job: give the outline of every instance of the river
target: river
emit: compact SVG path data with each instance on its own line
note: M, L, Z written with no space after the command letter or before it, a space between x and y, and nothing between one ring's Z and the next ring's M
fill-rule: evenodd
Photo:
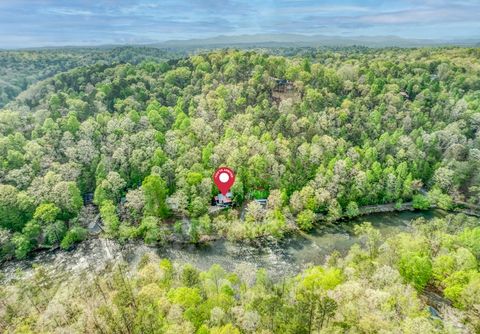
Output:
M410 228L412 219L422 217L429 219L443 215L442 211L432 210L431 211L415 212L410 211L374 214L367 215L354 219L334 224L316 226L314 230L307 234L295 234L278 241L266 241L259 245L232 242L225 240L217 240L204 245L169 244L161 247L149 247L140 242L133 242L122 245L114 241L101 238L91 238L78 245L75 249L68 251L57 250L49 252L41 252L29 259L20 261L11 261L1 265L0 272L4 279L8 281L14 278L18 270L23 271L27 276L31 274L33 265L42 265L51 273L67 273L73 275L78 275L84 272L96 272L101 270L111 263L123 260L133 266L137 264L144 254L151 254L160 258L168 258L177 265L190 263L200 269L205 270L215 263L219 264L227 270L235 272L247 279L259 268L263 268L268 271L273 278L277 279L281 277L294 275L310 264L320 264L324 262L326 256L336 250L343 254L358 240L353 233L353 226L367 220L386 237Z

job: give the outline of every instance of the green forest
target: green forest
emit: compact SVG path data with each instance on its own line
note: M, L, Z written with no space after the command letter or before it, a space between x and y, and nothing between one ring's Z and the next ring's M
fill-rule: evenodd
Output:
M0 107L2 107L32 85L39 81L50 77L58 73L72 69L76 67L100 63L109 64L127 62L134 64L147 60L165 60L183 55L186 52L178 50L167 50L144 47L131 47L99 48L85 48L73 48L51 49L42 49L15 51L0 50Z
M452 48L345 52L320 52L309 57L284 57L249 51L219 51L166 62L145 61L138 64L99 64L76 68L46 80L23 93L0 112L0 149L1 153L0 196L1 257L23 258L33 249L59 244L66 249L87 235L77 218L82 208L84 194L94 194L93 202L98 206L107 236L123 240L141 238L150 243L162 241L173 233L184 235L195 243L204 235L219 235L234 239L250 239L268 235L279 237L293 229L309 230L317 217L329 221L358 215L362 206L413 201L414 208L423 209L433 206L448 210L461 203L474 206L479 204L480 184L479 168L480 164L480 77L479 50ZM214 169L224 164L236 172L236 181L231 191L238 206L245 205L243 218L237 208L216 216L208 215L211 201L217 190L212 181ZM251 200L257 196L269 198L266 208ZM190 217L189 226L176 222L179 217Z
M288 333L480 333L480 229L479 222L480 202L480 48L308 48L193 51L127 47L116 49L70 49L19 51L0 51L0 185L0 264L28 259L43 251L71 251L85 239L101 237L118 243L141 242L154 247L180 243L198 245L218 238L240 243L261 243L263 239L277 240L380 210L440 210L446 217L412 222L411 230L385 238L368 222L353 228L361 241L344 254L335 251L322 266L310 266L294 277L275 279L261 269L247 278L216 265L205 271L159 258L146 257L134 268L120 262L95 275L65 278L68 274L50 274L39 265L32 274L4 282L0 289L0 331L10 333ZM236 173L232 208L220 208L211 204L218 191L211 176L219 166L228 166ZM442 322L428 313L423 294L432 290L447 301L461 325L445 318ZM97 216L100 235L92 233L91 218Z
M477 269L480 256L480 228L477 220L458 215L428 222L417 220L411 233L402 233L382 241L378 232L368 223L356 226L355 231L361 238L361 245L356 245L343 257L336 253L332 254L323 266L313 266L293 277L275 281L264 271L231 273L216 264L203 273L191 265L177 266L168 260L144 256L134 271L121 264L112 267L95 276L87 275L65 279L65 273L52 278L42 267L37 267L33 275L13 283L1 286L0 324L7 333L48 333L52 332L73 333L174 333L223 334L258 333L477 333L480 329L480 274ZM425 289L440 289L453 304L458 321L434 319L427 311L420 294Z

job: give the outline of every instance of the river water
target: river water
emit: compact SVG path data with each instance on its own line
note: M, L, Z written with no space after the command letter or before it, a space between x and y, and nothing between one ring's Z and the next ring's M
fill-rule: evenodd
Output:
M149 247L140 242L130 243L123 245L113 241L101 238L94 238L87 240L70 251L57 250L50 252L42 252L27 260L6 262L0 268L0 273L6 281L15 278L16 273L20 270L29 275L35 265L42 265L51 273L61 272L73 275L100 271L112 262L125 261L134 267L144 254L149 254L162 258L168 258L178 265L189 263L204 271L215 263L219 264L227 270L235 272L246 279L252 278L257 269L263 268L269 272L272 277L277 278L294 275L307 266L313 264L322 264L327 256L335 249L344 255L357 240L353 233L353 227L361 222L368 221L386 237L410 229L412 220L421 217L428 219L444 215L439 211L413 212L408 211L367 215L351 220L335 224L318 226L308 234L295 234L280 241L268 241L258 245L232 242L225 240L217 240L205 245L193 245L171 244L161 247Z

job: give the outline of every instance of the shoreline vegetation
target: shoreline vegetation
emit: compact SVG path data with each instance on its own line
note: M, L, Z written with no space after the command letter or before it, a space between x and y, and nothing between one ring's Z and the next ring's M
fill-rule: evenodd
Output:
M35 332L61 328L70 332L116 332L120 327L131 328L132 333L154 333L153 328L172 328L176 331L183 327L183 333L234 333L253 332L265 329L273 333L297 332L306 325L317 331L337 332L343 328L359 331L380 330L401 328L402 333L412 333L420 329L422 333L475 333L480 327L480 314L478 310L479 282L478 264L480 227L477 220L460 214L432 219L427 225L423 219L414 220L411 230L384 238L369 223L359 224L353 230L359 239L344 256L333 252L322 265L310 266L294 275L275 281L264 270L231 272L216 264L204 271L187 264L178 264L151 254L145 255L132 267L122 263L115 263L101 270L89 270L86 274L65 276L63 272L50 272L42 266L35 267L30 275L3 284L0 289L4 301L0 305L0 328L11 330L15 328ZM253 322L247 324L243 318L238 318L238 312L249 312ZM75 305L75 317L69 310ZM352 315L352 303L357 311Z
M337 225L347 220L367 215L408 211L416 211L441 210L447 214L462 214L469 217L480 217L480 212L479 208L470 206L468 209L458 207L466 204L462 203L448 211L433 205L428 208L418 209L414 208L412 201L406 203L391 203L375 205L371 205L359 208L358 216L353 217L343 216L334 221L326 220L324 215L317 215L311 228L318 228L324 224L333 225ZM229 239L225 236L219 235L203 235L195 242L193 242L185 236L179 237L172 233L166 235L166 239L159 244L146 243L140 239L136 240L143 243L147 246L156 247L160 245L177 244L194 244L198 245L205 244L215 241ZM263 238L272 238L272 235L262 235L251 239L234 239L228 240L240 244L245 242L251 244L261 246ZM102 238L111 239L103 231L102 224L98 223L97 228L99 227L102 232L89 233L86 239L97 238ZM61 248L60 245L53 247L36 248L31 254L33 256L43 252L49 252L56 251ZM308 231L303 231L293 224L289 225L293 228L286 231L282 238L287 238L291 237L290 233L306 233L308 236ZM2 265L10 261L23 261L23 259L18 260L12 259L0 261L0 270ZM75 247L76 246L61 250L67 252L72 251ZM355 223L354 225L358 225L362 223Z

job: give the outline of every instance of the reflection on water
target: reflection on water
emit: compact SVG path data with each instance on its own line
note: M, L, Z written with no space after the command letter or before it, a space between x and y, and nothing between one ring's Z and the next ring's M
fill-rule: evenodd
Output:
M322 226L315 229L312 233L305 235L297 236L286 241L287 246L286 253L290 254L293 260L302 265L310 263L319 264L323 262L326 256L330 254L335 250L339 251L341 254L345 254L358 239L354 234L353 230L355 225L368 221L386 238L392 235L409 229L411 221L417 218L422 217L429 219L441 216L441 213L437 211L419 212L407 212L399 212L368 215L339 224Z
M353 227L357 224L368 221L386 237L409 229L412 220L421 217L429 219L443 215L438 211L428 211L426 212L400 212L368 215L338 224L321 225L308 234L297 234L278 242L270 242L261 246L249 245L234 243L222 240L214 242L210 244L197 247L191 245L184 247L178 246L158 249L157 254L161 257L169 258L178 263L190 263L201 269L208 269L211 265L218 263L227 270L241 273L245 271L252 272L262 267L275 277L294 274L311 264L320 264L324 262L326 256L337 250L344 255L357 240L353 232Z
M357 241L353 233L353 226L364 221L370 221L385 237L409 229L411 220L421 217L428 219L442 215L439 211L413 212L407 211L363 216L359 218L341 223L318 226L310 234L296 234L278 242L266 242L262 246L218 240L206 245L199 246L174 244L163 247L148 247L138 242L121 246L115 242L103 239L91 239L79 245L75 250L69 252L59 251L38 254L32 259L21 261L14 261L3 265L0 271L8 279L13 278L17 269L28 271L35 264L41 264L51 271L67 271L73 273L78 273L84 271L95 271L104 268L109 262L123 260L135 265L144 254L153 253L162 258L169 258L178 264L189 263L203 270L216 263L228 270L236 272L246 279L253 275L257 269L264 268L272 275L277 278L286 275L293 275L310 264L321 264L332 251L336 250L343 254Z

